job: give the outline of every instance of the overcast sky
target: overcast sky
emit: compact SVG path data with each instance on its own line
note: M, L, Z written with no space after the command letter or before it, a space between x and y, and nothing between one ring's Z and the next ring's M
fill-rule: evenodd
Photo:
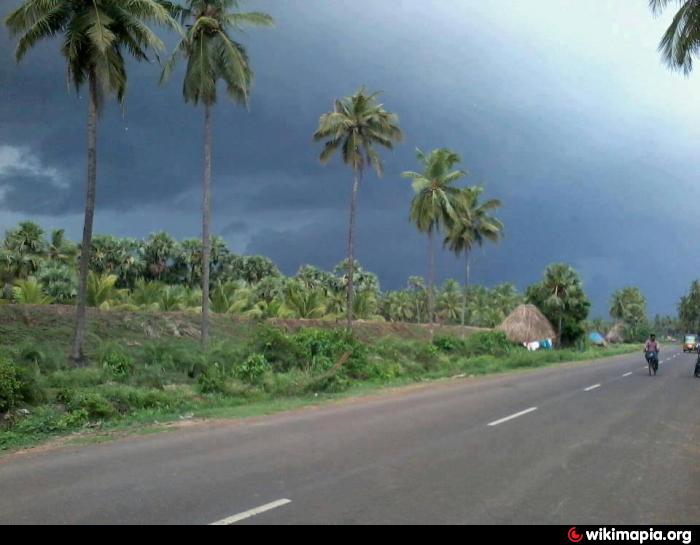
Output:
M249 0L243 7L273 14L277 29L253 29L240 38L247 46L257 75L249 112L222 99L216 108L214 170L214 231L225 237L235 252L268 255L289 275L306 262L329 269L345 256L350 174L338 160L321 167L311 138L320 114L329 109L334 98L350 94L363 85L383 92L382 103L399 115L406 141L386 157L385 177L366 176L359 203L358 256L363 266L378 273L384 288L400 288L410 275L426 275L428 242L408 222L411 185L400 177L402 170L417 169L413 150L447 146L461 153L471 183L486 186L486 197L501 198L506 240L475 255L473 281L489 285L511 280L521 289L540 278L547 263L565 261L577 268L594 303L594 315L606 316L611 291L626 285L638 285L648 298L650 313L671 313L692 279L700 276L700 193L700 72L688 79L664 67L655 48L672 12L655 20L645 0L295 0ZM199 236L203 112L181 101L181 69L166 87L158 87L158 65L131 65L126 107L108 106L99 128L97 232L140 238L163 228L179 238ZM65 69L56 41L41 45L18 67L12 57L13 43L2 28L0 47L0 230L30 217L48 228L65 227L75 240L81 235L84 184L86 99L67 88ZM463 277L463 262L446 253L439 260L439 279ZM0 16L4 17L20 0L1 0Z

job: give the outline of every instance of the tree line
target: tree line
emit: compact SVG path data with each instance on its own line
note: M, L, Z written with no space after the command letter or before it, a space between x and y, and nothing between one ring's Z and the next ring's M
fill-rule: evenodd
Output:
M521 293L509 282L491 288L450 279L431 289L425 278L411 275L402 289L382 290L378 276L355 261L352 268L353 314L356 319L431 324L431 305L434 323L490 328L497 326L521 303L532 303L542 310L555 327L560 344L571 344L593 330L605 333L617 323L624 324L626 339L638 340L654 329L660 334L675 334L682 328L676 318L657 316L652 323L647 317L646 300L638 287L627 287L616 291L611 298L609 314L612 321L589 320L590 304L578 272L567 264L553 264L546 268L542 278ZM106 310L201 311L203 256L201 240L192 238L179 241L166 232L156 232L143 239L125 238L98 234L93 238L87 288L87 306ZM271 259L258 255L246 256L233 253L222 238L213 236L209 264L211 284L209 303L212 312L239 315L254 319L281 318L342 320L347 314L347 292L350 281L350 265L345 259L330 271L304 264L293 276L285 276ZM45 304L75 304L77 300L80 245L66 238L64 231L59 229L46 233L37 223L25 221L6 232L0 247L0 303ZM692 304L686 303L683 308L700 308L700 282L695 282L691 291ZM682 310L680 315L687 322L688 318Z
M87 288L87 305L104 309L179 311L188 310L201 312L201 290L203 249L200 239L177 240L166 232L157 232L143 239L121 238L109 235L97 235L93 238ZM350 269L346 259L330 272L305 264L291 277L284 276L273 261L263 256L246 256L234 254L221 237L211 237L209 265L211 285L209 303L213 312L245 315L252 318L321 318L338 320L347 313L347 290L350 283ZM63 230L54 230L47 234L37 223L26 221L6 232L0 247L0 268L1 296L4 303L43 304L75 304L77 300L80 245L67 239ZM382 291L377 274L364 270L357 260L353 266L353 315L360 319L418 323L428 323L430 292L424 277L409 277L405 289ZM492 327L499 324L524 298L512 284L502 284L491 289L481 286L470 286L466 291L456 280L448 280L433 290L436 321L445 324L465 323L477 327Z

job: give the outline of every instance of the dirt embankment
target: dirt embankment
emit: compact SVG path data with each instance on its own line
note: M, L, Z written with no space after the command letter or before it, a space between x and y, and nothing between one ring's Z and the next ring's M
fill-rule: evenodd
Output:
M198 338L200 315L190 312L133 312L113 310L105 311L93 308L88 310L88 318L91 332L99 336L156 339L172 337ZM68 333L72 327L75 310L73 306L57 305L6 305L0 305L0 333L19 333L18 329L29 330L35 334L42 332ZM402 323L358 320L353 325L354 332L361 339L367 341L383 337L396 337L406 339L429 340L431 327L425 324ZM212 314L212 322L215 336L222 338L244 338L258 322L237 316ZM339 320L268 319L265 323L290 331L296 331L302 328L340 329L345 327L345 321ZM467 336L487 329L436 324L432 328L434 335Z

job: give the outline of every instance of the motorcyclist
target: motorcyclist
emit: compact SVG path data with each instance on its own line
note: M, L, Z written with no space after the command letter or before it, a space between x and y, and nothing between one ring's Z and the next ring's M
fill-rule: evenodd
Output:
M653 359L655 368L658 368L660 346L656 339L655 334L650 334L649 338L645 344L644 351L646 358L649 363Z

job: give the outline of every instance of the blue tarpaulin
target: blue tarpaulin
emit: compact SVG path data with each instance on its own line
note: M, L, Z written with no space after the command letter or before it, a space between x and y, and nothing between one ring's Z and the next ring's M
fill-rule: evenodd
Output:
M589 338L592 343L598 345L603 345L605 344L605 340L603 336L598 332L594 332L589 333Z

